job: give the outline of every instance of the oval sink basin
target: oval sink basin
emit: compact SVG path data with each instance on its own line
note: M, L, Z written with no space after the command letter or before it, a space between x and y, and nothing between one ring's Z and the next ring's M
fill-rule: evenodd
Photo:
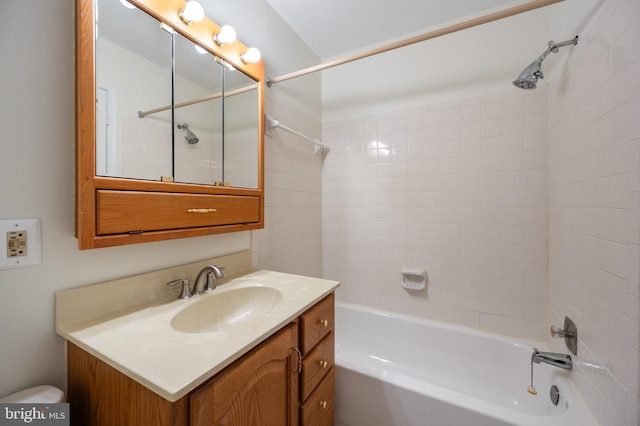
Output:
M205 333L232 327L257 319L272 310L282 300L282 293L274 288L257 286L255 287L246 287L210 295L180 311L171 319L171 326L177 331L189 333Z

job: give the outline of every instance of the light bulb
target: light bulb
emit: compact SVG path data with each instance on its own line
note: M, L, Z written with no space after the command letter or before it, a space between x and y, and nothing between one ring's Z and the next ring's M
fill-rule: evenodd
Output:
M196 1L192 0L187 2L185 8L179 11L179 15L182 20L185 24L189 25L193 22L201 22L204 18L204 11L201 5Z
M204 54L202 55L209 53L205 49L198 45L194 45L195 50L200 54Z
M229 25L225 25L219 30L221 31L214 36L214 40L217 44L221 46L227 43L231 43L235 42L237 38L235 29Z
M135 6L127 1L128 0L120 0L121 4L125 6L126 8L130 9L134 9L137 7Z
M255 47L251 47L243 54L241 56L242 61L246 63L256 63L260 61L261 57L260 51L256 48Z

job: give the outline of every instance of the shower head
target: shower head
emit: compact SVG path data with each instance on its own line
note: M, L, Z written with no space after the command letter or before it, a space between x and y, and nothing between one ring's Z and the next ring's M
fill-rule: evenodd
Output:
M185 140L190 144L195 144L199 142L199 139L191 130L187 129L187 135L185 136Z
M186 131L185 141L191 145L196 144L199 142L199 138L188 128L188 123L183 123L185 124L178 124L177 127L179 129L187 130Z
M517 79L513 81L513 85L519 88L530 90L535 89L538 79L544 79L544 73L542 72L541 65L550 52L557 53L560 47L570 45L577 45L578 41L578 35L575 38L567 41L556 43L552 41L549 42L547 50L521 72Z
M513 83L516 87L528 90L536 89L536 85L539 78L543 79L544 75L541 69L542 60L538 59L525 68L518 77Z

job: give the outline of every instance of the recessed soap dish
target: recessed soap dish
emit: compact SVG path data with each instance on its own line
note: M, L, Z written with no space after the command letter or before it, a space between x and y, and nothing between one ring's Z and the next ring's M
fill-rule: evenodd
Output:
M402 268L402 287L406 289L413 290L424 290L426 287L426 271L424 270Z

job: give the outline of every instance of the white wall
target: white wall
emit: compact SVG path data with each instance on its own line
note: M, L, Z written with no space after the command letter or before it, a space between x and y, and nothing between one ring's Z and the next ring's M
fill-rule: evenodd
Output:
M265 138L265 184L266 190L265 205L267 210L265 228L253 232L254 265L261 268L318 277L322 276L322 162L322 157L315 155L313 145L279 128L275 128L267 131ZM301 110L282 100L272 96L273 92L268 92L267 105L267 113L288 127L320 140L321 130L320 118Z
M40 218L42 222L42 263L36 266L0 271L0 393L4 395L32 385L48 383L65 388L64 341L54 333L54 293L58 290L135 274L252 248L250 232L85 251L79 251L74 236L74 8L72 0L51 2L0 0L0 55L3 65L0 69L0 125L3 131L0 161L1 194L0 219ZM247 16L246 21L260 21L260 34L253 34L251 29L242 31L244 14L253 2L258 9L263 2L249 0L236 2L227 8L215 7L228 18L218 22L230 22L237 26L240 39L245 40L245 33L265 44L264 55L268 57L269 45L277 46L287 59L287 66L304 67L314 62L314 57L271 12ZM280 98L295 99L296 108L310 111L309 116L318 121L319 78L302 87L284 89ZM280 64L276 63L268 69L278 71ZM25 32L25 23L35 30ZM208 15L218 21L214 11ZM273 91L270 96L277 97L279 92Z
M522 337L545 340L547 312L547 199L546 195L547 105L546 91L526 92L513 88L501 93L383 114L363 119L355 119L324 125L324 139L332 149L323 169L323 227L324 277L342 281L336 295L341 300ZM425 291L408 291L401 287L401 269L406 268L427 270L429 288Z
M640 312L640 123L640 0L616 0L608 1L580 35L580 43L565 64L563 78L552 82L549 93L549 293L550 323L561 324L566 314L575 321L579 332L577 367L573 374L581 392L601 425L638 425L638 395ZM563 350L564 343L553 340L554 349Z

